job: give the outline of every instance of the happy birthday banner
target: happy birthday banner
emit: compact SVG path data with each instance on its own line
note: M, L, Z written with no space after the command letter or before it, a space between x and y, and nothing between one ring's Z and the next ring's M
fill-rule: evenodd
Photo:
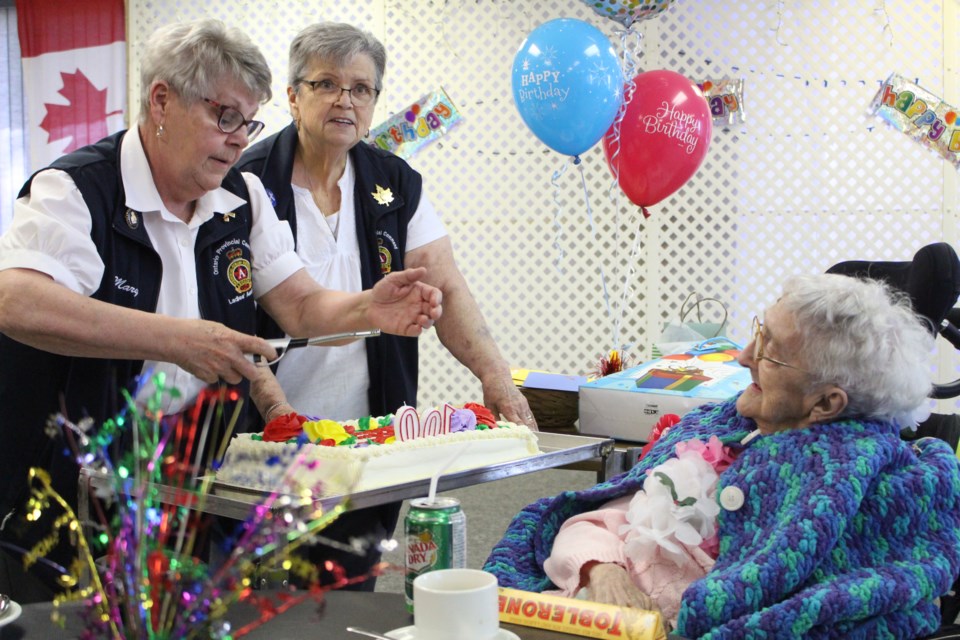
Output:
M742 124L745 120L743 104L743 93L744 79L735 79L723 78L721 79L707 79L697 83L709 105L713 123L719 125L727 125Z
M958 128L958 109L946 103L938 97L894 72L883 84L871 103L870 112L882 118L889 124L924 146L936 152L956 167L960 169L960 128Z
M372 145L391 152L404 159L408 159L425 146L440 138L464 118L442 88L425 95L405 109L389 118L371 131Z

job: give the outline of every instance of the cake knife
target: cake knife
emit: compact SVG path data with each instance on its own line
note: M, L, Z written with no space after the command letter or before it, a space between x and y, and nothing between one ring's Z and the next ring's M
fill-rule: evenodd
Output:
M247 354L247 358L258 364L269 366L278 362L292 349L316 345L353 338L366 338L377 337L382 332L378 329L364 331L346 332L308 338L289 338L271 339L266 341L277 351L277 358L271 361L267 361L259 354Z

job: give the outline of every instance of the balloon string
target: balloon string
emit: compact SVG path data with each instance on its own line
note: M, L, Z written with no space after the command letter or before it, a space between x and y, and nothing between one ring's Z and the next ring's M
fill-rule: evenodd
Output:
M596 229L591 204L590 206L589 192L587 186L583 166L578 157L575 162L579 170L585 200L592 239L595 243L597 239ZM607 317L612 319L613 316L611 307L606 275L602 259L599 262L599 269L604 301Z
M596 241L596 228L593 216L592 208L590 204L589 193L586 183L583 165L578 156L573 163L578 167L580 175L582 187L584 192L584 197L586 205L589 223L591 231L592 239Z
M642 44L643 34L630 28L616 32L620 37L622 53L622 68L624 75L627 80L631 80L636 75L638 58L642 55Z
M637 66L637 58L642 54L641 49L643 34L631 28L615 32L620 36L622 56L622 65L625 79L624 97L612 126L612 132L609 137L609 164L613 177L606 194L612 203L615 214L614 227L614 246L619 247L621 242L620 205L619 200L621 192L619 188L619 167L621 143L621 124L628 107L634 96L636 89L635 77ZM613 324L613 348L619 350L620 330L625 313L625 303L627 284L631 271L631 261L619 266L628 270L623 276L624 288L620 305L615 316L611 311L605 279L601 274L604 288L604 298L607 305L607 314ZM617 271L615 279L619 279L621 273ZM644 209L644 216L648 215Z
M614 339L613 343L619 350L620 331L625 312L630 278L634 271L634 266L636 257L639 251L643 218L641 218L634 233L634 238L630 254L626 264L626 273L623 278L623 287L619 307L619 311L614 330Z
M555 207L553 217L553 226L555 230L555 235L553 245L557 252L557 256L553 263L557 271L562 275L565 273L561 265L565 255L561 241L563 237L563 229L560 219L563 209L560 193L559 179L564 175L567 169L567 165L565 163L561 168L553 173L551 180L553 187L553 200Z
M619 160L621 133L621 125L628 106L632 100L636 89L634 79L636 68L636 59L640 51L643 34L629 28L618 32L620 36L623 61L623 69L625 80L624 97L612 126L613 134L609 137L610 143L610 152L609 165L614 176L608 191L608 196L616 192L619 182ZM629 42L634 39L633 45ZM616 229L619 233L619 224ZM615 199L611 198L616 203Z

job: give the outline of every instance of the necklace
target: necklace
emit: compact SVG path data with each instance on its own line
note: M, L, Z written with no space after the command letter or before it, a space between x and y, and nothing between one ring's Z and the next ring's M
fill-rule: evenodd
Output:
M329 215L324 214L317 201L311 176L305 165L303 165L303 170L310 193L315 205L329 228L335 240L338 238L338 234L341 217L339 211Z

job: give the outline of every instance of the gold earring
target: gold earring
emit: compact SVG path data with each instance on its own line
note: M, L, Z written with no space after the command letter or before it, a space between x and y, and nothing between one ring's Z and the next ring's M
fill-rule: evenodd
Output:
M156 138L161 138L163 134L164 130L164 127L162 123L157 127L156 134Z

